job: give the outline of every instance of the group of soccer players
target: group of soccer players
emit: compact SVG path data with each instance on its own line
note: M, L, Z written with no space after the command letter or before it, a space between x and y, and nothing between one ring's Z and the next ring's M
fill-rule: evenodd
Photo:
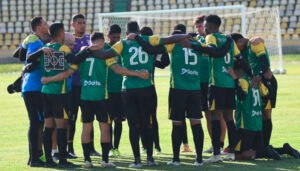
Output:
M220 32L221 19L217 15L199 16L195 18L194 23L197 33L186 34L186 25L179 24L174 27L174 32L168 37L161 37L154 35L152 29L148 27L139 28L138 22L132 21L127 23L126 34L126 39L121 40L121 28L117 24L111 25L107 37L110 42L106 42L103 33L95 32L91 35L85 33L86 21L82 13L72 16L73 35L65 32L63 23L54 23L49 26L42 17L34 17L31 22L32 33L24 41L18 51L18 56L25 64L22 74L22 95L28 112L30 124L28 133L29 143L29 158L28 165L35 167L75 167L67 158L77 158L73 146L76 123L79 106L81 110L81 120L83 124L81 139L85 168L91 168L93 164L90 156L101 156L94 148L94 134L93 121L96 115L101 133L102 160L100 164L104 167L115 167L115 164L109 161L109 156L120 156L119 146L122 130L122 122L127 119L129 130L129 137L134 158L134 162L128 167L142 168L139 139L142 139L142 146L147 156L146 165L151 166L158 165L153 156L153 143L157 152L161 152L157 115L157 96L154 84L154 73L155 67L164 68L169 65L171 71L169 95L169 118L172 122L172 133L171 133L173 157L167 164L175 166L180 166L180 145L184 144L184 151L191 151L188 146L186 126L186 118L190 120L196 154L194 165L199 167L205 163L219 162L223 160L240 160L260 158L280 159L280 154L288 154L299 159L300 154L287 143L281 148L275 148L270 145L272 129L271 113L276 104L277 88L277 82L270 69L270 62L267 50L264 44L264 40L258 37L248 39L237 33L225 35ZM208 130L211 140L212 147L209 151L214 154L206 160L202 158L204 139L204 134L201 121L203 111L205 114ZM228 133L228 149L223 151L226 129ZM45 161L40 160L45 153ZM225 158L220 157L222 153L226 154Z

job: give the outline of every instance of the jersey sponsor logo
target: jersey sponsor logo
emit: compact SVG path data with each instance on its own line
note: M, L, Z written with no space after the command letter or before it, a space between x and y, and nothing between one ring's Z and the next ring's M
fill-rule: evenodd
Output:
M192 70L184 68L182 68L181 71L181 75L185 75L185 74L189 75L198 76L199 74L200 73L196 70Z
M262 112L260 111L254 111L253 109L251 117L262 116Z
M228 73L227 69L223 66L222 68L222 72L227 73Z
M101 82L100 82L96 80L84 80L83 85L84 86L101 86L102 85Z
M47 71L60 70L64 70L65 68L64 62L65 58L64 57L64 53L62 52L55 52L54 51L53 56L51 56L45 55L44 66L45 70Z

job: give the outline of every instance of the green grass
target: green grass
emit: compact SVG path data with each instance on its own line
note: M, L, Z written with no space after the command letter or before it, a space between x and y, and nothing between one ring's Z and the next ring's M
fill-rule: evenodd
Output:
M47 170L40 168L29 168L26 164L28 157L28 146L27 139L28 119L26 110L20 94L9 95L6 91L6 86L16 79L20 73L2 73L0 76L1 80L0 85L0 100L1 104L0 113L0 135L1 139L0 144L0 166L1 170ZM279 84L277 108L273 111L273 131L271 143L276 147L280 147L283 143L288 142L297 149L300 149L299 114L300 98L300 92L298 87L300 84L300 65L290 61L299 61L300 55L288 58L294 58L285 64L288 74L286 75L276 75ZM194 161L194 154L182 154L183 167L178 168L168 167L165 163L170 160L172 155L171 146L171 123L168 119L167 99L169 86L169 77L156 77L156 83L158 98L158 115L161 145L163 154L155 157L160 166L153 168L143 168L143 170L200 170L191 165ZM284 155L282 161L264 160L237 162L226 162L215 164L204 165L201 170L264 170L300 170L300 160L296 160ZM127 166L132 160L132 154L128 137L128 127L125 121L120 147L120 151L124 155L120 158L110 159L118 165L117 169L122 170L131 170ZM75 137L75 151L81 157L73 161L77 164L82 165L82 151L80 141L81 124L79 120L77 123L77 129ZM205 150L210 146L210 141L206 129L206 123L204 118L202 121L205 134ZM4 67L15 72L18 67L14 65L0 65L0 72ZM99 143L99 131L96 129L95 137L97 150L101 151ZM98 162L101 158L92 158L96 167L92 170L99 170L100 166ZM190 128L188 128L189 142L193 149L192 136ZM168 71L164 71L158 70L157 74L168 74ZM80 167L76 170L86 170ZM209 155L205 155L204 159L208 158ZM96 122L94 128L98 128Z

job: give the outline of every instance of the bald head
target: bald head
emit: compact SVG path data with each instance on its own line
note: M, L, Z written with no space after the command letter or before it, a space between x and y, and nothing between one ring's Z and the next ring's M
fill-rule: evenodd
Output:
M65 43L63 43L71 49L73 49L73 47L75 42L75 38L72 33L68 32L65 32L65 40L64 38L65 42L64 40Z

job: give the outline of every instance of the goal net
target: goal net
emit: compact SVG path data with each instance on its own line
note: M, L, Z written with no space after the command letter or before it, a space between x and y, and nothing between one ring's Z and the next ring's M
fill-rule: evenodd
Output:
M187 32L196 32L193 23L193 19L199 15L218 14L222 19L222 24L220 28L221 32L228 34L236 32L241 33L245 36L250 38L253 36L259 36L263 38L267 47L271 60L271 65L272 69L282 70L283 66L280 25L279 11L278 8L247 8L242 5L237 5L235 6L209 7L199 8L177 9L164 10L131 12L109 13L103 13L99 14L99 30L107 36L109 26L113 24L118 24L122 29L122 38L125 38L126 26L127 22L132 21L137 21L141 27L144 26L152 27L154 34L165 36L170 35L173 31L173 27L177 24L185 24L187 28Z

